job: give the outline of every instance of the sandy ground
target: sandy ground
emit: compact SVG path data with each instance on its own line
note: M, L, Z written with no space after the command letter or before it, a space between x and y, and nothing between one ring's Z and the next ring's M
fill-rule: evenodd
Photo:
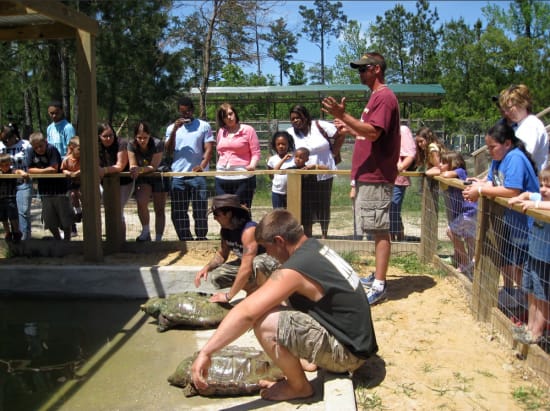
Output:
M505 345L485 325L474 322L467 304L467 296L459 281L451 276L439 277L428 274L409 274L391 266L388 275L388 300L372 308L379 347L378 355L370 360L354 376L358 409L399 410L423 410L434 409L457 410L514 410L531 409L550 410L550 388L530 371L516 355L515 351ZM106 256L106 263L119 264L140 262L144 265L203 265L213 253L209 251L195 251L183 255L176 253L159 253L136 256L135 254ZM357 268L364 277L374 268L362 264ZM78 263L78 256L72 261L64 257L63 263ZM9 263L15 263L18 259L11 259ZM27 264L34 260L23 259ZM49 258L48 263L56 263Z

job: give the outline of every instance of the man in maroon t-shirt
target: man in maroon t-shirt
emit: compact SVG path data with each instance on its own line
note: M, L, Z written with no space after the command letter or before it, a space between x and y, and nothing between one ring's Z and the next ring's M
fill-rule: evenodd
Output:
M384 82L384 76L386 65L384 57L378 53L369 52L356 61L350 63L351 67L358 70L362 84L368 86L372 92L360 119L357 119L345 111L345 97L339 102L332 97L325 98L322 103L323 111L335 117L334 123L340 131L355 136L355 145L352 158L351 181L352 189L349 197L355 198L355 213L358 218L361 231L374 236L375 246L376 271L361 282L369 289L367 294L370 305L384 300L386 296L386 276L391 250L389 230L389 210L391 202L394 181L398 173L397 166L400 150L400 121L398 100L395 95Z

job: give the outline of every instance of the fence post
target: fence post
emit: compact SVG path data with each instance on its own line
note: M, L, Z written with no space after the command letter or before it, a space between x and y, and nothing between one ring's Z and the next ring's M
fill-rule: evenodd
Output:
M438 235L438 202L439 184L436 180L423 176L423 187L421 221L420 248L420 258L423 263L431 263L437 251Z
M484 197L480 197L478 201L478 220L476 237L475 256L475 265L473 282L472 287L472 312L477 321L491 322L491 310L498 298L498 284L500 276L500 270L498 266L498 259L502 250L499 250L499 242L497 236L502 234L496 224L502 213L502 208L496 210L497 207L502 207L496 203Z
M287 210L291 212L296 219L301 223L301 196L302 192L301 188L302 180L302 175L296 172L291 172L286 176L288 176L287 183Z
M124 235L123 221L121 220L122 212L120 202L120 178L117 174L104 177L103 182L103 199L105 219L106 245L106 249L110 252L120 252L122 245L125 240Z

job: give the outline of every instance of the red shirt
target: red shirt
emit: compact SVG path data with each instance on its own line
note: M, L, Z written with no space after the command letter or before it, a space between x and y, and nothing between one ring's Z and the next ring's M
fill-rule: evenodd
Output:
M375 142L360 137L356 137L352 159L351 178L357 182L370 183L386 183L393 184L398 173L397 167L400 151L400 118L398 101L394 93L387 87L383 87L372 94L361 116L361 120L383 130L380 136Z

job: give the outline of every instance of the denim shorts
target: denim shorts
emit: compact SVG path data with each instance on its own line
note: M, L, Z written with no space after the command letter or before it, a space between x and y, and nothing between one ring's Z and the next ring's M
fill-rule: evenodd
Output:
M450 222L449 227L452 233L459 237L464 238L475 238L476 234L477 217L469 217L462 215L460 215Z
M367 360L358 358L352 353L313 318L307 314L302 312L289 309L282 309L279 313L278 327L277 332L277 343L289 350L294 356L305 359L319 367L338 373L347 372L352 372L361 366Z
M533 294L535 298L539 300L550 301L550 263L535 259L529 256L527 259L523 272L522 285L523 290L530 294Z

